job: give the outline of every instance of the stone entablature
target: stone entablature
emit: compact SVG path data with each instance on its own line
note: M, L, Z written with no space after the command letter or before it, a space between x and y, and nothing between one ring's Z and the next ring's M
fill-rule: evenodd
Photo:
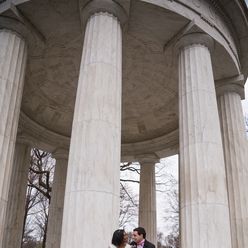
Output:
M230 56L233 60L237 68L237 74L239 74L240 68L239 49L240 49L238 41L237 32L236 34L235 29L231 23L230 17L227 16L216 1L211 1L212 3L206 1L196 0L168 0L164 1L158 0L141 0L144 2L150 3L168 9L181 15L187 18L192 21L194 21L196 26L197 26L205 32L209 34L219 43L226 49Z
M196 25L204 31L208 33L225 48L233 60L238 70L237 74L240 74L240 46L237 33L235 28L232 24L232 21L223 8L225 6L221 6L219 1L214 0L208 1L210 2L199 0L167 0L163 1L159 0L142 0L142 2L150 3L168 9L185 17L190 20L194 20ZM27 22L27 20L23 20L23 16L18 12L17 5L18 5L28 1L22 0L18 1L2 1L2 7L0 1L0 13L9 9L13 11L17 17L17 19L21 21L18 25L11 19L2 16L0 17L1 23L0 28L8 26L11 30L21 30L22 33L28 33L28 39L32 39L30 44L38 43L41 47L46 40L37 28ZM130 1L117 0L116 3L123 7L124 12L128 15L130 5ZM82 0L80 4L82 8L88 5L86 1ZM125 14L121 14L122 23L123 22ZM24 27L30 30L30 34L24 30ZM85 12L81 21L85 23L84 16L86 16Z
M242 100L245 99L244 90L244 86L245 82L244 77L242 74L231 78L228 78L220 80L215 81L216 88L216 92L217 96L222 95L227 92L234 92L238 94L241 98Z
M49 130L35 122L22 112L20 114L17 138L19 142L26 143L30 143L35 147L46 151L53 152L56 147L62 147L67 150L69 149L70 142L70 138L56 133Z
M56 147L62 147L69 150L70 142L70 138L56 133L49 130L30 119L25 113L21 112L19 121L18 134L17 138L19 142L24 143L29 143L33 146L50 152L53 152ZM174 155L178 152L178 142L179 130L177 129L170 133L160 137L154 139L141 142L124 144L123 143L121 147L122 161L134 161L139 156L143 155L147 153L153 152L159 157L164 157Z
M4 29L11 30L15 32L23 38L24 38L26 43L30 50L42 50L44 47L46 41L44 36L36 26L32 23L21 13L17 7L17 5L21 4L30 0L19 0L13 1L7 0L1 3L0 1L0 29Z

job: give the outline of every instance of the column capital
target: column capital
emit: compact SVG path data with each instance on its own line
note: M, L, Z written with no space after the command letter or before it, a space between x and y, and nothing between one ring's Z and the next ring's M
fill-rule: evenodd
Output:
M22 32L19 32L13 28L3 27L0 25L0 32L6 32L11 33L19 37L20 39L25 40L24 36L20 33ZM1 22L1 18L0 16L0 20Z
M214 41L212 37L207 34L203 33L196 32L198 33L190 33L182 36L177 42L175 46L177 50L180 50L186 47L199 44L202 45L206 46L210 51L212 51L214 46Z
M63 147L59 147L57 148L52 152L52 156L57 160L60 159L64 159L64 160L68 159L69 153L68 149L62 148Z
M86 24L88 19L93 15L102 12L106 12L113 15L113 16L117 17L117 18L122 26L124 26L127 21L127 16L128 16L126 11L121 4L113 0L93 0L87 1L83 0L79 0L80 9L81 15L81 21L83 26Z
M156 165L154 164L159 162L159 157L158 157L154 154L144 154L144 155L137 157L138 161L141 165Z
M219 96L223 95L228 92L234 92L241 96L242 101L245 98L244 89L245 80L243 75L241 73L240 75L215 81L216 92L217 96Z
M11 31L15 33L20 37L24 39L28 44L29 46L33 46L43 48L46 40L43 34L31 23L30 22L15 6L11 1L8 1L8 2L3 10L0 9L1 14L6 12L7 11L11 11L15 17L14 19L12 16L8 16L8 14L4 15L0 15L0 31L3 30L7 30L11 32Z

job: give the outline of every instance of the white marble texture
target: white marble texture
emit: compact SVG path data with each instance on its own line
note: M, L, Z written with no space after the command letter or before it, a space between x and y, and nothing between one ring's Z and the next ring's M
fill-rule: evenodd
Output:
M95 1L94 8L111 8L114 12L117 8L109 6L108 2L124 8L129 16L123 44L123 66L122 153L125 157L124 160L131 160L136 156L148 153L156 153L159 157L164 157L178 153L178 105L177 68L176 57L172 52L173 43L182 33L194 23L194 30L202 29L216 40L214 51L211 55L216 79L231 77L240 73L239 68L246 76L246 60L248 48L247 22L242 22L240 18L244 9L237 1L228 1L227 5L222 6L224 11L230 14L230 22L237 27L238 34L229 33L226 24L224 28L219 21L224 17L214 10L223 9L218 7L218 1L201 0L200 8L194 7L193 0L185 1L152 0L146 1L114 0L73 0L71 1L56 1L52 4L46 4L42 1L15 1L22 13L47 39L42 49L36 42L29 42L28 74L26 73L24 96L22 103L22 111L32 120L24 127L40 125L43 131L34 133L32 128L27 130L31 136L38 140L45 139L52 132L57 135L55 147L59 145L71 135L71 128L80 63L82 46L82 35L80 30L85 31L80 21L93 12L91 3ZM232 41L237 39L242 36L240 57L233 57L232 52L239 49ZM82 13L82 9L86 3L89 8ZM37 40L35 36L31 31L31 41ZM17 29L20 23L12 24ZM130 5L130 16L128 10L127 5ZM49 138L46 143L52 145ZM236 62L240 59L241 67ZM196 12L192 11L192 5ZM212 15L217 17L213 20ZM193 20L189 25L189 20ZM118 17L119 11L116 11Z
M0 117L1 115L0 122L0 247L3 248L3 234L7 203L12 167L16 136L18 120L19 118L20 106L23 88L24 78L24 74L26 63L26 58L27 52L24 40L14 33L6 30L0 30Z
M180 194L181 248L231 248L230 225L225 169L218 112L210 54L210 52L207 46L211 46L211 40L209 36L201 34L194 34L183 37L179 42L178 46L180 50L179 55L179 113L180 147Z
M156 204L156 192L155 169L155 164L157 161L153 159L143 159L139 161L141 166L140 169L140 179L139 202L139 226L144 227L146 231L146 238L151 242L156 245L157 243L157 227Z
M220 120L222 132L222 136L227 178L230 213L231 224L232 246L234 248L241 248L248 247L248 170L248 156L247 143L245 131L244 120L241 103L241 99L239 94L233 91L225 92L222 95L218 96L218 103Z
M68 160L68 151L60 149L53 153L53 157L55 157L56 161L53 184L52 189L51 202L49 208L48 226L47 231L46 248L60 248L60 245L62 226L63 211L64 203L65 187L66 183L66 179Z
M92 15L87 23L77 92L72 131L66 187L62 232L61 248L76 247L86 247L90 246L92 248L107 247L111 240L113 231L118 228L120 179L119 169L120 163L121 123L121 103L122 38L121 27L116 17L108 13L100 13Z
M29 166L30 166L30 155L31 149L29 145L18 143L16 143L14 155L13 169L12 172L10 187L7 206L7 211L5 223L4 236L3 247L6 248L21 247L23 226L24 221L24 217L26 198L27 183Z

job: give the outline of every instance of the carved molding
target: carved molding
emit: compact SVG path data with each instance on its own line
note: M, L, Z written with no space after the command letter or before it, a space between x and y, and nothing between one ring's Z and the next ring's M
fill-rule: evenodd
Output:
M43 148L43 149L51 152L53 151L58 147L65 148L63 149L69 150L70 138L61 135L51 131L40 125L34 121L29 118L25 113L21 112L19 120L18 133L17 137L19 141L31 143L33 147Z
M113 15L118 19L122 26L124 26L127 22L128 18L128 14L121 4L120 5L118 1L110 0L91 0L87 1L83 0L80 0L79 3L81 15L81 18L82 26L84 26L89 18L93 15L100 12L107 12Z
M7 0L0 4L0 29L9 29L18 33L26 40L29 46L35 46L43 48L46 41L46 39L44 35L40 32L41 31L23 15L16 6L27 1L17 1ZM15 19L13 17L6 15L3 14L8 11L9 10L15 15Z
M143 0L141 1L160 6L167 9L186 17L191 21L195 21L195 26L199 27L202 31L209 34L219 43L225 48L232 58L237 67L239 71L241 67L239 59L239 43L237 34L229 17L222 9L217 0L204 0L199 1L189 0L168 0L164 2L160 1L152 0Z
M167 134L151 140L133 143L130 143L122 144L121 155L123 156L121 157L127 159L124 161L128 161L130 157L131 158L135 158L139 156L143 156L145 154L155 153L159 158L163 157L173 155L177 153L179 144L179 130L177 129Z
M219 80L215 81L216 89L217 96L222 95L226 92L235 92L240 95L241 99L244 99L245 97L244 88L245 80L243 75L240 75L233 77Z
M70 142L70 137L66 137L59 134L53 132L43 127L32 120L28 117L25 113L21 112L19 122L18 133L17 138L19 142L31 144L32 147L36 147L50 152L54 152L58 148L66 150L69 150ZM170 133L160 137L147 141L140 142L134 143L122 144L122 156L127 162L129 157L134 158L138 156L144 156L144 154L149 154L154 153L158 158L162 157L176 154L178 150L178 128L176 130Z
M153 166L157 163L159 163L159 158L156 154L152 153L150 154L146 154L138 156L137 157L138 162L142 165L147 165L151 166L151 165Z

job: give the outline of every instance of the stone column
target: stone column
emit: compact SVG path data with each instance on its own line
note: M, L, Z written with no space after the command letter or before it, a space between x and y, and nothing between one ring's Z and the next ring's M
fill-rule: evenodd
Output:
M53 157L55 157L56 161L54 177L52 188L51 202L50 204L49 211L48 224L47 233L46 248L60 248L60 245L62 226L63 211L64 203L65 187L66 183L66 179L68 160L68 151L60 149L53 153Z
M24 218L26 198L27 184L28 176L28 172L30 164L30 155L31 149L30 145L21 143L16 143L14 155L13 168L12 173L9 193L7 205L7 211L5 223L4 236L3 247L6 248L21 247L23 226L24 222Z
M210 53L210 49L213 41L207 34L190 34L182 37L178 44L179 52L179 119L180 141L180 202L181 248L231 248L230 222L227 193L225 168L219 120Z
M156 208L156 193L155 170L155 163L159 161L153 157L146 157L139 160L140 164L140 179L139 202L139 226L144 227L146 232L147 239L156 245L157 243L157 231Z
M235 79L226 80L225 84L217 84L218 102L220 120L222 132L222 136L226 169L227 177L228 191L231 223L232 243L232 247L239 248L248 247L248 169L248 159L247 154L248 154L243 112L242 113L241 96L243 93L243 88L238 83L243 80L240 76Z
M91 248L108 247L114 229L118 228L120 180L120 157L121 135L121 121L122 55L122 32L117 13L112 11L121 9L118 5L112 1L100 0L102 1L92 1L86 6L84 10L91 14L86 26L83 51L75 106L69 157L66 187L61 244L61 248L76 247L86 247L90 246ZM84 11L81 16L88 15Z
M1 115L0 122L0 247L3 247L3 235L6 212L7 203L12 167L17 128L18 121L23 87L25 66L26 64L26 54L27 54L25 42L20 36L13 32L6 30L0 30L0 117Z

